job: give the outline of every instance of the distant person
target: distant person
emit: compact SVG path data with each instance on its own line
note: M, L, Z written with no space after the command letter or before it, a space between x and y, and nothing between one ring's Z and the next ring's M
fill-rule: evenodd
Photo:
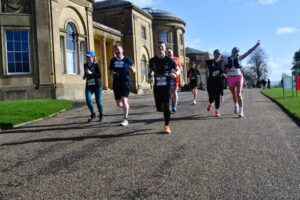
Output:
M166 46L163 41L159 41L157 45L158 50L158 54L154 57L150 59L149 63L148 80L152 83L152 73L154 73L154 84L153 89L154 97L156 108L158 112L163 112L164 120L163 133L170 134L171 130L169 125L171 112L170 109L171 86L170 84L171 80L175 78L179 73L179 69L173 59L166 55Z
M221 114L219 110L220 104L220 98L223 89L222 76L224 69L224 62L219 58L221 58L221 54L218 48L213 53L213 59L206 59L207 69L208 67L209 74L207 82L207 88L209 99L209 103L206 110L210 111L213 104L214 102L215 106L215 116L220 118Z
M254 46L245 53L243 55L239 56L239 50L236 46L232 49L231 56L226 59L226 65L227 77L228 85L232 94L233 101L234 105L234 112L235 114L239 114L239 118L244 116L242 91L243 89L244 78L241 71L241 67L240 62L253 52L260 44L259 40Z
M193 100L192 104L195 105L196 105L197 91L198 77L200 74L200 72L194 67L196 66L195 62L191 61L189 65L190 65L190 69L188 70L187 75L191 91L193 95Z
M88 123L96 119L96 115L93 107L92 100L92 95L95 94L95 98L97 107L99 112L99 121L103 121L103 116L102 95L102 90L101 71L98 63L95 62L95 55L94 51L90 50L86 52L87 61L84 65L84 74L83 79L87 80L86 81L85 93L86 101L88 107L91 113L89 120L88 118Z
M114 49L115 57L112 58L110 62L110 66L109 68L113 77L113 88L115 100L118 107L123 108L123 116L124 118L120 124L122 126L126 126L129 124L128 119L129 110L130 106L128 101L128 97L130 93L130 72L135 73L136 69L135 70L134 64L131 60L123 55L123 48L121 44L117 43L118 44L114 45Z
M265 79L262 79L261 83L262 83L263 88L265 89L267 82Z
M171 96L172 102L172 112L176 112L177 111L178 97L178 91L180 83L179 75L175 75L177 76L173 79L174 84L172 90ZM173 51L170 49L167 50L167 55L174 60L176 64L180 71L180 73L182 72L180 59L179 58L174 56Z
M268 79L267 82L267 88L270 89L271 87L270 83L270 79Z

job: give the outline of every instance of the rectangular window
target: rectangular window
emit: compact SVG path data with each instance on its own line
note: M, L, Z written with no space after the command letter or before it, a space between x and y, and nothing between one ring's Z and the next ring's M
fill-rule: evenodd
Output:
M144 40L148 39L146 37L146 29L143 25L141 28L141 35L142 39L146 39Z
M162 31L161 31L159 36L160 40L165 42L166 43L172 43L172 32Z
M7 30L5 31L6 41L6 47L7 69L7 73L10 74L27 74L31 73L30 68L30 48L29 35L29 31L25 30Z
M65 44L64 40L65 42L64 36L60 36L60 43L61 59L61 66L62 74L66 73L65 72Z
M161 33L160 31L159 39L160 37L160 41L162 41L166 43L168 43L168 32L164 31L162 31Z
M84 59L85 46L85 42L84 41L80 41L80 69L83 69L81 70L80 71L82 75L83 73L84 69L83 71Z

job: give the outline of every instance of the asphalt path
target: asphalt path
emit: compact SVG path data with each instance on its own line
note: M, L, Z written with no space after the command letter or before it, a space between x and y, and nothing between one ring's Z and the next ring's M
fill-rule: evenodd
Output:
M116 107L111 94L107 94L103 97L105 113L105 117L103 123L95 122L87 123L88 110L84 102L77 102L73 108L51 118L0 132L0 199L159 199L235 199L239 200L250 199L300 199L300 130L298 125L274 103L261 94L259 90L253 89L244 91L245 107L245 118L239 118L234 114L232 101L229 92L225 90L225 100L221 105L221 118L214 117L213 112L206 110L208 96L206 92L200 90L196 106L192 104L192 95L188 92L180 93L179 98L178 113L172 114L170 126L173 134L168 135L162 134L163 122L161 113L156 113L152 94L130 96L131 108L128 127L119 126L122 116L122 110Z

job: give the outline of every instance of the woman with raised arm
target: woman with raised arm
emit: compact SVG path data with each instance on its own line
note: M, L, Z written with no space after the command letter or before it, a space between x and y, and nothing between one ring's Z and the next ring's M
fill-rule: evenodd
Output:
M233 101L234 105L234 112L235 114L239 114L239 118L244 116L243 107L243 101L242 92L244 79L241 71L241 67L240 62L253 52L260 44L259 40L256 44L245 53L243 55L239 56L239 50L236 46L232 49L231 56L227 58L226 70L227 72L227 82L229 87L232 94Z

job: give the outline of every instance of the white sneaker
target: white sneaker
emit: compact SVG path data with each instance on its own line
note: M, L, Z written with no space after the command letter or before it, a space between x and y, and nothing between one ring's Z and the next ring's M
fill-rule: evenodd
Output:
M196 105L196 100L194 100L192 104L195 105Z
M128 126L128 124L129 124L127 119L125 119L119 124L122 126Z
M243 113L239 113L239 117L244 117L244 114Z

